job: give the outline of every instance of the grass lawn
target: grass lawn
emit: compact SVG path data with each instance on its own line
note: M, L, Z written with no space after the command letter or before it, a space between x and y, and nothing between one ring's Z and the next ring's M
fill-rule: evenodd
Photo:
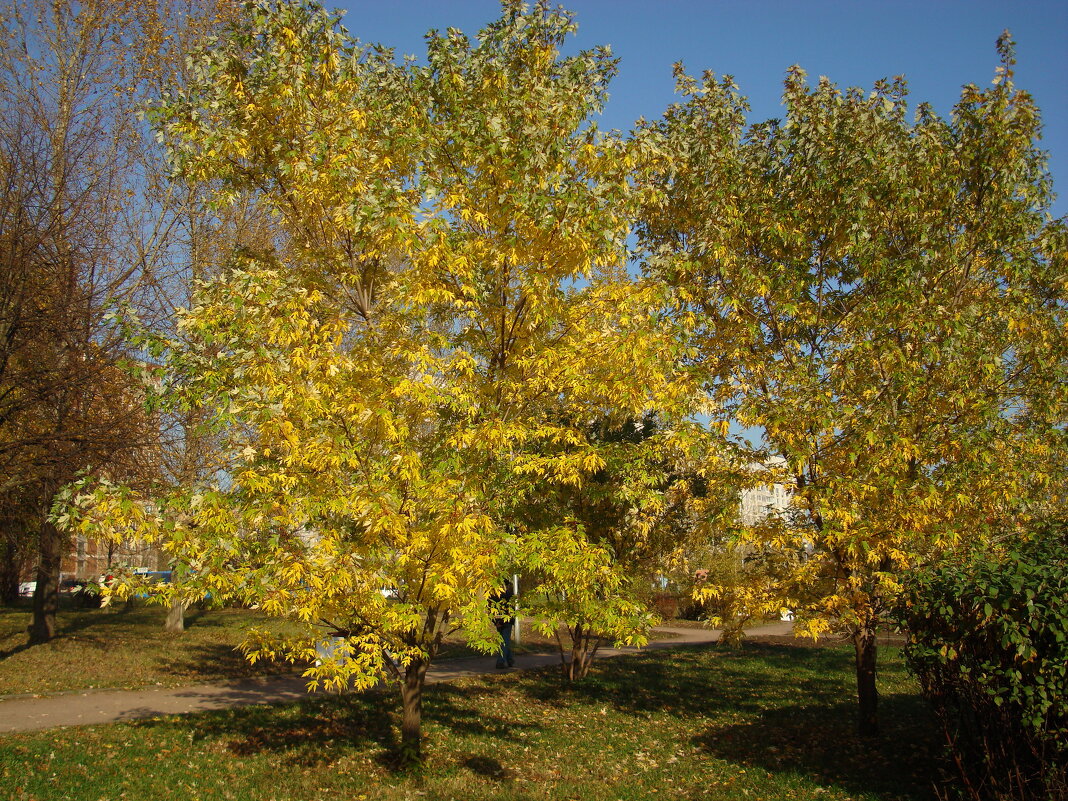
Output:
M215 680L278 673L290 667L269 663L250 666L236 649L248 627L269 625L277 629L279 623L247 610L226 609L204 611L192 609L186 613L187 630L181 634L168 634L162 630L166 612L162 607L142 604L90 610L61 609L58 618L58 636L50 643L26 648L26 628L31 619L28 602L17 608L0 608L0 695L31 693L45 694L94 688L130 688L151 685L175 686Z
M523 801L530 799L630 800L645 799L782 799L792 801L918 801L932 798L938 748L929 716L894 649L883 649L880 680L884 737L876 743L858 742L853 733L854 700L850 650L838 647L804 647L752 642L735 651L695 648L604 660L589 679L570 689L562 686L555 671L525 671L427 687L424 717L428 759L420 772L396 772L391 761L399 710L392 692L318 698L287 706L262 706L121 724L0 737L0 797L33 801L119 799L234 799L238 801L335 798L393 801L424 799Z
M102 609L62 609L58 617L59 637L47 644L26 648L26 629L31 619L28 600L16 608L0 608L0 696L16 694L52 694L65 691L99 688L130 688L154 685L176 686L298 670L292 664L263 662L250 666L238 649L247 629L254 626L282 632L288 624L245 609L189 610L186 616L187 631L170 635L162 630L167 611L160 606L137 603ZM515 652L555 649L555 643L524 625L521 644ZM438 659L475 655L461 641L446 642Z

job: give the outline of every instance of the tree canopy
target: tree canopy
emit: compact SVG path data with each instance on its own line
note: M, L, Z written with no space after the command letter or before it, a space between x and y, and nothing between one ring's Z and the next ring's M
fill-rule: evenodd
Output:
M607 48L561 54L575 21L565 10L505 0L501 16L472 39L455 28L428 33L425 64L355 40L332 14L310 1L254 0L221 35L204 43L148 114L192 214L255 220L255 233L227 236L211 270L196 269L188 306L158 326L127 319L154 410L184 422L180 438L205 443L194 470L148 490L100 482L80 521L85 530L159 539L187 578L156 593L178 604L209 593L297 621L301 634L284 640L257 634L249 657L282 656L305 663L312 685L368 687L386 675L402 688L404 757L419 757L422 681L444 638L457 633L487 652L495 646L490 599L504 574L525 566L551 596L541 609L585 636L639 642L650 620L635 588L690 535L703 536L726 496L749 483L784 482L792 489L790 509L737 529L727 560L752 586L729 587L712 571L702 591L755 614L795 609L800 632L846 631L855 643L862 730L876 729L875 636L904 569L1046 514L1065 489L1067 226L1048 215L1052 196L1033 100L1013 85L1013 44L1003 37L995 82L985 89L968 86L948 119L921 105L911 115L904 79L878 82L870 93L788 71L782 119L748 125L746 102L729 78L676 76L684 100L626 135L596 126L616 64ZM763 443L726 458L725 438L732 421L762 429ZM634 421L654 419L664 430L637 437ZM633 232L637 231L643 270L634 264Z
M781 478L793 491L792 512L749 529L744 539L751 552L791 554L794 566L770 604L795 608L802 628L816 635L836 626L850 633L856 644L864 729L874 730L874 636L903 569L944 549L973 541L999 522L1026 518L1060 478L1038 458L1063 439L1065 370L1065 224L1050 219L1051 184L1037 140L1040 120L1032 99L1013 84L1011 41L999 42L1002 61L990 88L965 87L949 120L921 105L910 122L905 81L879 82L871 93L840 89L824 78L812 87L799 67L790 70L784 86L785 118L746 127L745 102L729 79L678 77L686 101L671 108L655 127L679 158L659 171L660 200L648 207L642 224L649 271L671 284L720 416L764 429L764 447L755 457L782 456Z
M579 483L604 463L589 438L587 420L640 415L652 405L681 399L663 365L672 342L653 325L663 304L656 286L628 275L626 245L636 189L630 174L644 141L599 131L589 119L602 105L615 62L604 49L561 58L558 49L574 25L567 13L511 2L474 43L456 29L428 36L428 65L396 64L388 51L351 40L334 16L306 3L254 3L232 31L197 54L189 87L168 97L153 113L179 178L209 188L217 205L252 191L277 222L276 245L241 251L219 275L201 281L174 337L148 337L165 404L206 408L221 448L212 480L138 501L125 492L100 492L93 519L112 529L165 537L165 548L193 572L183 591L229 597L306 624L306 635L283 643L261 640L250 653L319 661L305 673L315 684L369 686L384 675L400 682L405 703L403 743L409 757L418 755L422 679L444 636L457 631L487 650L495 646L487 600L507 568L576 526L569 520L518 525L503 513L537 486Z

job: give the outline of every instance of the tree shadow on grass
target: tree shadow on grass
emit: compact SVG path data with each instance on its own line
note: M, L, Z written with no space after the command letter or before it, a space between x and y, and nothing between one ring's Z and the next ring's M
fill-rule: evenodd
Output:
M62 594L56 618L57 626L55 640L82 635L78 639L92 639L84 633L100 634L99 640L118 631L124 634L134 634L143 627L162 630L165 607L135 599L117 602L105 608L80 606L70 595ZM7 636L23 636L26 627L32 620L32 604L28 601L17 606L0 608L0 629L8 629ZM199 620L204 613L203 609L193 607L185 613L186 628L201 624ZM4 618L16 616L24 618L23 624L12 631Z
M130 725L143 728L178 727L189 734L192 743L201 742L236 756L247 757L267 753L281 756L282 764L295 767L329 766L351 750L369 749L393 753L398 746L387 703L381 692L371 691L362 694L327 697L312 697L292 703L254 705L184 716L179 720L159 719L132 721Z
M540 730L541 726L493 714L487 711L487 702L499 695L499 690L493 687L477 686L459 686L441 683L428 686L424 698L424 718L453 734L466 738L487 739L495 743L521 741L525 733Z
M395 773L408 772L399 757L399 703L393 688L382 687L360 693L312 696L287 703L242 706L215 712L201 712L178 721L156 719L131 721L131 725L142 727L177 726L191 732L192 742L213 743L236 756L248 757L263 753L280 755L284 764L302 768L328 766L352 751L364 752L381 767ZM480 698L489 690L466 691L446 684L427 686L424 697L424 732L431 727L464 737L498 742L517 738L521 724L485 712ZM509 781L513 776L489 754L467 751L459 762L474 773L500 781ZM283 679L294 695L302 690L301 681ZM244 685L236 684L232 696L240 697Z
M514 774L506 768L495 758L477 755L472 755L463 761L463 765L474 774L497 781L509 782L514 781Z
M79 619L76 623L61 625L56 633L50 640L38 643L30 642L28 632L21 632L15 636L23 641L9 648L0 650L0 661L32 648L46 646L66 641L83 643L102 651L108 649L109 643L107 637L94 632L84 633L93 626L91 621Z
M103 637L96 636L95 630L104 627L116 617L113 613L103 613L97 609L88 609L76 607L70 597L65 595L60 597L60 605L56 620L57 626L55 635L49 642L57 642L76 639L103 647L106 643ZM0 628L3 632L0 636L0 642L18 641L9 647L0 650L0 660L4 659L39 645L45 645L49 643L29 643L27 628L32 622L32 603L27 601L16 606L0 609ZM94 629L92 634L84 633Z
M446 759L465 769L479 779L498 785L508 785L514 795L519 774L514 767L507 767L498 760L502 743L523 743L531 733L542 730L544 726L521 720L520 716L496 711L494 707L500 701L501 689L494 684L463 683L459 684L436 683L427 687L424 699L424 730L430 732L429 747L434 750L448 743L461 749Z
M763 711L758 717L738 722L710 726L693 738L694 744L710 755L737 764L773 772L789 772L804 775L819 785L834 785L853 793L866 792L887 800L929 801L937 798L934 788L940 774L939 746L930 713L915 696L896 694L880 698L880 716L883 732L879 738L866 740L857 736L855 702L850 700L831 704L800 703Z
M254 664L250 663L240 649L228 643L212 643L190 643L184 646L179 654L157 667L161 673L196 679L201 676L204 680L214 680L222 678L237 679L296 673L302 671L304 667L281 661L260 660Z
M641 717L667 712L679 715L715 715L727 712L753 716L778 700L792 699L798 696L838 699L851 678L844 670L842 654L830 650L746 644L742 649L731 650L700 646L621 657L598 663L588 677L573 685L543 680L525 687L526 693L539 700L549 702L584 698ZM787 663L793 674L789 687L781 684L783 663Z
M736 764L757 766L768 771L806 775L817 783L877 794L880 798L922 801L936 797L932 787L939 777L941 747L932 715L917 695L885 694L880 701L880 717L884 732L881 738L867 743L857 738L855 688L850 653L842 648L808 647L749 642L734 650L699 647L615 659L597 665L593 674L573 687L546 681L526 683L523 691L543 703L581 702L610 706L640 719L667 713L683 719L696 718L717 721L693 738L693 744L708 754Z

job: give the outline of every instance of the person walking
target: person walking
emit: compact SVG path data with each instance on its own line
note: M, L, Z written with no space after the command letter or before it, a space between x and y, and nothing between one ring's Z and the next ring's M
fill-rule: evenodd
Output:
M512 633L515 620L515 614L512 602L514 595L513 586L511 580L505 579L497 591L490 596L491 610L495 627L501 639L500 650L497 657L496 668L503 669L514 666L514 659L512 649Z

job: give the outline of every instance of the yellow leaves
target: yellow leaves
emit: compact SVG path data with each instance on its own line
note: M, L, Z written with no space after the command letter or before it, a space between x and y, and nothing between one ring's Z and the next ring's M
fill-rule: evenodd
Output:
M291 421L287 419L283 419L271 426L276 435L280 435L285 442L292 447L297 447L300 443L295 427Z
M490 219L484 211L468 206L461 206L455 210L460 219L475 226L486 227L490 226Z
M318 70L321 77L325 79L331 78L338 68L339 64L339 58L336 50L330 50L325 59L320 62L318 66Z
M179 144L196 153L196 177L242 196L248 176L233 171L238 158L257 176L257 196L273 214L268 241L279 245L276 257L237 257L231 268L201 287L180 330L191 346L174 363L187 398L219 413L226 488L200 511L181 548L228 590L268 612L311 626L328 619L352 634L342 658L325 657L306 675L317 683L364 681L381 669L384 644L404 663L429 644L421 632L434 607L462 617L471 632L486 624L485 595L525 532L503 509L512 485L528 493L541 482L579 487L608 463L587 441L582 420L602 412L645 411L667 392L657 357L663 336L653 326L663 301L627 275L625 243L630 212L625 170L636 158L620 143L571 133L582 125L575 112L597 100L574 95L583 80L512 81L515 70L554 68L555 48L534 42L491 68L457 46L458 67L427 94L372 58L345 60L339 48L307 49L315 28L273 16L265 22L274 48L250 62L247 42L232 44L219 70L250 75L240 89L220 82L198 87L183 110L189 124ZM602 589L626 584L606 552L571 536L566 554L574 571L588 569L590 605ZM629 595L604 624L632 642L641 617ZM646 538L664 505L650 501L632 523ZM533 137L516 147L516 124ZM278 75L254 73L263 64L278 67ZM454 107L434 109L447 96L456 98ZM561 108L559 121L542 111Z
M808 637L814 640L818 640L821 637L830 635L833 631L832 627L826 618L819 617L803 617L795 620L794 627L794 632L796 636Z
M591 474L607 466L604 460L598 453L591 451L585 457L582 462L582 469L586 472Z
M1009 316L1006 321L1009 331L1012 335L1025 337L1035 333L1040 333L1035 331L1034 321L1024 316Z
M306 574L306 567L302 561L297 560L283 566L278 570L278 574L281 579L289 584L300 585Z

